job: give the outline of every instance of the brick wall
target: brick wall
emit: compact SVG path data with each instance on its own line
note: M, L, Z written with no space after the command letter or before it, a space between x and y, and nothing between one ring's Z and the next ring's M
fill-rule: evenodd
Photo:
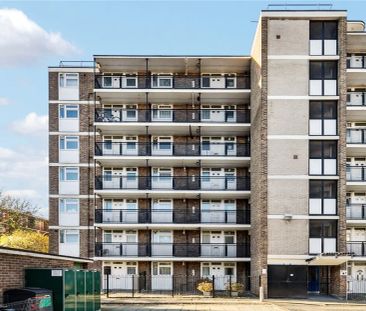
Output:
M54 259L38 257L34 257L30 255L22 255L6 254L0 253L0 293L2 294L5 289L20 287L24 287L24 269L27 268L70 268L74 267L75 263L71 259L69 260ZM86 268L87 268L87 264L83 264Z

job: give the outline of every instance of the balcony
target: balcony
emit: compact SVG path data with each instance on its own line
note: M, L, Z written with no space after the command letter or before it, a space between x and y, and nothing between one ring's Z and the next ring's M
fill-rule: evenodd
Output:
M196 213L191 210L155 209L154 210L148 209L130 210L132 209L97 209L95 212L95 222L98 224L108 224L113 225L124 224L182 224L230 224L228 225L237 224L250 224L250 209L240 210L198 210Z
M233 157L250 157L250 143L235 143L231 142L213 143L208 143L204 142L198 143L156 142L151 143L141 142L97 142L95 146L95 156L114 156L118 157L137 156L165 156L169 157L174 156L195 157L199 156L206 157L214 157L218 156Z
M346 207L346 214L348 223L357 223L366 224L366 204L348 204Z
M347 129L347 155L350 156L359 156L361 157L365 155L366 151L366 129L360 128L354 128L350 129Z
M366 55L362 54L358 55L347 56L347 85L350 86L356 86L363 85L364 79L365 79L366 67Z
M346 168L347 189L347 190L352 191L360 191L365 190L366 183L366 166L353 166L347 165Z
M105 175L96 177L96 185L95 189L100 190L161 190L165 191L178 190L194 190L217 191L221 191L250 190L250 176L117 176Z
M224 244L222 243L156 243L137 243L103 242L97 242L95 248L96 257L159 257L159 258L163 257L167 258L174 257L214 258L241 258L250 257L250 248L249 243Z
M206 89L225 89L229 90L236 89L250 89L250 79L248 74L226 74L214 76L205 75L201 76L196 74L195 75L173 74L175 75L167 74L160 75L114 75L110 76L104 75L95 75L95 89L123 90L144 89Z
M350 121L358 122L362 120L366 119L366 94L363 90L359 90L357 91L347 92L347 120Z
M347 252L352 254L355 256L362 256L362 257L366 256L366 242L364 241L354 241L350 242L347 242Z
M132 122L157 122L155 123L163 122L186 123L250 123L250 110L248 109L200 109L141 109L107 108L97 108L95 112L95 122L109 123Z

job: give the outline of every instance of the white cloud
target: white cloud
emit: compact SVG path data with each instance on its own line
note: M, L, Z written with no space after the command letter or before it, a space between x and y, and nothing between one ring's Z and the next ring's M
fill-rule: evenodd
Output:
M76 54L81 52L73 45L61 37L61 33L48 32L26 16L22 11L15 9L0 9L0 66L11 66L25 64L28 62L34 62L52 54L63 56Z
M10 100L6 98L2 97L0 97L0 106L10 105L8 104L10 104Z
M34 147L30 147L24 148L23 146L15 149L0 148L0 191L4 194L13 196L19 198L28 200L33 204L41 208L40 213L45 217L48 213L48 165L47 150Z
M34 112L32 112L27 115L26 115L24 119L15 121L11 124L11 129L16 132L20 134L27 135L43 135L47 133L48 129L48 116L46 115L39 115Z

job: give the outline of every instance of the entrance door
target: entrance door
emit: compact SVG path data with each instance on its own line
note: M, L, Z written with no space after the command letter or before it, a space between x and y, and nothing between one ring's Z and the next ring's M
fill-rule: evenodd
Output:
M214 279L214 284L215 290L221 291L226 289L226 284L230 282L235 283L236 281L236 268L235 263L202 263L201 273L203 278L207 278L213 281Z
M163 199L159 200L155 200L153 201L151 218L152 223L172 223L173 221L173 207L172 200L166 200Z
M172 290L173 282L173 272L172 263L164 262L153 262L152 265L152 290Z
M320 271L319 267L315 267L309 266L308 271L308 292L311 293L315 294L314 293L318 294L320 291Z
M225 182L224 173L223 169L217 168L208 169L210 168L206 169L202 169L202 180L201 187L202 189L217 190L221 190L225 189Z
M133 285L137 290L137 267L136 262L123 262L119 263L112 263L111 268L111 273L110 277L109 288L113 290L131 290ZM104 284L104 285L106 289L106 284Z
M268 265L268 295L270 298L285 297L307 297L307 271L308 266L286 265Z

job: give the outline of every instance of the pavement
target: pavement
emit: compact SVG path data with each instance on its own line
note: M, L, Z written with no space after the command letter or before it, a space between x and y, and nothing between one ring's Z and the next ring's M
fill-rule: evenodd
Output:
M356 303L350 303L332 298L322 298L319 300L312 299L292 300L268 299L261 303L258 299L244 298L201 298L195 297L167 297L123 298L102 298L102 311L115 311L119 310L128 311L312 311L316 310L323 311L366 311L366 304Z

